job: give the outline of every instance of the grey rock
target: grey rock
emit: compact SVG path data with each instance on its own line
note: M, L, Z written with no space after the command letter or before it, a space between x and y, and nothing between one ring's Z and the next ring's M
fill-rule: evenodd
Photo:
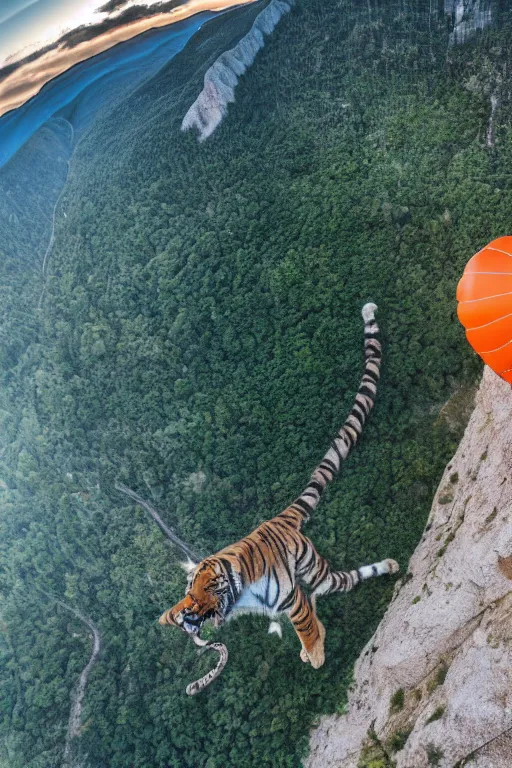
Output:
M511 642L512 580L512 387L486 368L476 399L475 408L457 452L445 472L437 492L423 538L410 560L407 577L397 584L392 602L377 631L357 660L347 715L324 717L312 734L306 768L356 768L371 725L380 741L389 753L389 739L394 733L411 731L403 748L392 756L398 768L427 768L432 750L437 750L440 768L452 768L471 754L478 768L504 768L511 765L512 707L512 646ZM403 688L405 704L400 709L391 707L392 696Z
M445 14L453 15L454 21L453 31L450 34L450 44L461 44L467 41L478 30L483 29L492 23L492 4L491 0L445 0L444 6Z
M264 37L271 34L282 17L291 10L293 0L272 0L256 18L250 30L238 43L234 48L223 53L207 71L204 78L204 88L187 112L182 122L182 131L196 128L200 142L212 134L227 113L228 104L235 101L235 91L239 78L253 63L257 54L264 46Z

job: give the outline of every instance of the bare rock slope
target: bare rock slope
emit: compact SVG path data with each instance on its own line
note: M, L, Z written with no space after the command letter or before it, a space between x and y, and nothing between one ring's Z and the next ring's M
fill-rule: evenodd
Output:
M483 29L492 23L493 19L493 0L444 0L444 8L445 14L451 15L453 19L453 29L450 35L450 44L455 45L461 44L467 41L478 31Z
M235 101L234 92L240 78L253 63L257 54L264 46L264 36L270 35L282 17L290 11L294 0L271 0L264 10L259 13L250 30L238 43L235 47L221 54L215 62L205 73L203 89L184 117L182 124L182 131L197 128L199 142L211 135L227 114L228 104Z
M512 389L486 367L469 424L455 456L446 469L435 498L423 538L412 556L406 576L397 585L393 600L378 629L357 662L346 715L326 717L312 734L307 768L426 768L433 765L442 768L509 768L512 764Z

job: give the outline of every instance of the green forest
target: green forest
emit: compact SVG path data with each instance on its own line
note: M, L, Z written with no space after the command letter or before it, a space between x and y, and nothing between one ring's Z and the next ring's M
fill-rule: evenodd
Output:
M298 495L351 406L363 367L362 304L378 303L384 365L376 405L361 440L305 531L335 567L351 568L391 556L399 561L403 572L424 528L438 481L462 434L482 369L456 318L455 288L469 257L489 241L512 230L511 32L502 2L499 26L489 27L458 47L449 45L450 21L434 3L408 1L300 0L278 26L239 85L225 121L204 144L180 130L181 119L201 89L205 69L248 30L261 4L232 11L205 24L181 54L119 107L97 120L73 153L56 220L55 241L43 276L39 241L0 247L0 768L45 768L79 764L96 768L296 767L307 753L309 730L323 713L343 712L354 661L376 628L392 596L396 579L384 578L318 602L326 633L326 664L317 672L301 662L294 629L283 623L283 639L267 634L268 620L245 616L213 633L231 652L222 677L201 695L188 699L184 688L212 665L182 633L158 625L158 616L182 597L187 583L180 556L143 509L114 489L120 481L157 507L170 527L200 554L213 553L277 513ZM88 618L98 631L102 645L85 691L80 731L64 756L72 690L91 655L92 632L73 610ZM499 96L492 141L488 135L492 94Z

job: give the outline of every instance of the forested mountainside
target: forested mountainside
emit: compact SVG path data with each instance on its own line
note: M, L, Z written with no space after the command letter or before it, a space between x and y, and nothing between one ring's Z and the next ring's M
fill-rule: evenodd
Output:
M480 368L455 317L455 287L467 258L488 241L511 230L512 198L509 70L512 53L507 6L499 3L499 27L489 27L459 47L449 45L454 20L431 2L300 1L281 22L239 84L227 118L203 144L179 126L202 86L205 70L248 31L254 8L234 11L208 23L169 65L112 113L98 119L75 150L58 208L53 248L29 273L0 255L2 302L0 493L1 636L0 767L47 768L65 764L113 768L299 766L308 747L308 729L318 715L343 710L353 662L377 625L393 592L393 580L366 584L352 594L320 601L320 615L327 629L326 664L318 672L300 663L297 638L287 625L281 642L262 619L245 616L216 633L231 652L222 678L198 698L186 698L184 688L207 664L182 634L158 626L156 618L182 595L186 582L177 555L147 514L114 489L119 481L152 502L181 537L202 554L214 551L277 512L299 493L353 398L362 367L361 305L370 298L378 304L385 358L377 404L362 440L307 529L321 552L337 566L351 567L390 556L405 564L420 537L438 480L460 437ZM69 732L71 695L93 652L92 626L99 632L100 648L89 674L78 728Z

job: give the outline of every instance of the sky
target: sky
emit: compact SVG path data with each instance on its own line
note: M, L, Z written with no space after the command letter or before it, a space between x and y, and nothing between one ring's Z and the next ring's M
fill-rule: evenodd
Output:
M161 12L155 7L149 15L129 23L124 22L91 39L77 44L70 48L60 45L38 56L35 60L26 62L0 80L0 116L19 107L38 93L45 84L74 65L148 30L180 21L203 11L222 11L232 6L253 2L255 0L185 0L182 4L169 11ZM0 50L0 66L24 59L28 54L39 50L50 43L55 43L63 33L85 24L89 24L116 17L132 6L159 6L163 0L109 0L120 7L110 14L98 12L98 8L104 5L107 0L0 0Z
M64 31L107 18L107 14L98 12L98 8L105 4L106 0L0 0L0 68L7 60L15 60L56 40ZM127 0L123 6L123 10L133 5L155 5L159 0Z

